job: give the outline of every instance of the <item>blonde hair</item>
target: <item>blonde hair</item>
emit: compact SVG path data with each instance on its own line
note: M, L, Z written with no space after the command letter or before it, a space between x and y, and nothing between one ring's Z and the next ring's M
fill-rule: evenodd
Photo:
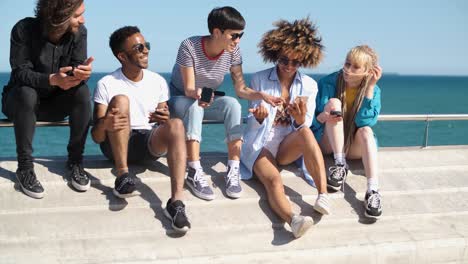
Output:
M264 34L262 39L258 45L260 49L259 52L262 56L265 62L271 62L276 63L281 53L290 54L296 54L300 55L297 59L301 61L303 67L314 67L319 64L323 57L323 46L321 43L322 38L318 36L318 31L315 25L307 18L290 22L281 19L273 24L277 27L269 31Z
M346 111L347 107L345 97L346 99L346 84L343 76L343 72L341 71L338 76L337 81L336 97L342 102L342 109L344 120L344 150L346 154L353 142L355 133L357 129L354 121L367 91L370 78L369 73L365 76L358 87L358 93L348 114ZM378 63L378 57L375 51L367 45L353 47L347 54L346 59L350 61L355 62L360 65L364 66L366 72L374 68Z

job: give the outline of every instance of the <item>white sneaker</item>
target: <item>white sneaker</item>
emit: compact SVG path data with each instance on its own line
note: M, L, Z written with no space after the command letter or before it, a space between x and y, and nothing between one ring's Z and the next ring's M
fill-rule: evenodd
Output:
M295 238L298 238L302 236L308 229L312 227L314 223L312 218L308 216L294 215L293 215L291 223L291 229L293 234Z
M327 215L331 213L330 204L330 198L328 194L324 193L325 194L319 194L313 207L314 209L315 210L323 215Z

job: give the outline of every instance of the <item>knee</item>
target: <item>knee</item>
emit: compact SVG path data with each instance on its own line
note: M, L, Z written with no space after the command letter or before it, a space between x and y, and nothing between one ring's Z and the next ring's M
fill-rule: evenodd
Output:
M263 182L264 182L266 188L269 189L274 189L283 188L283 185L279 174L274 174L276 175L270 176L265 178Z
M327 111L336 110L341 110L342 108L342 104L340 100L336 98L331 98L327 103L325 107L325 108Z
M78 87L74 96L75 102L89 105L90 103L90 94L88 86L85 84L82 85Z
M17 109L25 110L31 110L35 108L38 102L38 96L37 92L33 88L26 86L22 86L20 87L16 87L15 96L15 102L17 106L21 106L21 107Z
M241 106L238 100L232 97L225 97L224 102L225 100L225 106L227 110L227 111L235 113L241 113Z
M181 119L177 118L174 118L169 120L166 122L167 128L168 126L169 134L172 136L169 138L176 136L186 137L185 136L185 131L183 123Z
M117 95L112 98L109 104L110 107L114 108L118 108L122 110L124 109L128 109L130 104L129 99L126 95L123 95L119 94L121 95Z
M372 130L369 126L365 126L365 127L358 128L356 132L357 138L358 136L361 140L366 141L373 139L374 135Z

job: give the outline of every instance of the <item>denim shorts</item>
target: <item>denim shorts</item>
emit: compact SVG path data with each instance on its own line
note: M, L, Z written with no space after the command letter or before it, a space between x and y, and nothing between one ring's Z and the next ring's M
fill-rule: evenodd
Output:
M127 161L130 163L141 163L154 161L165 154L155 155L151 153L149 146L149 141L152 133L154 129L150 130L146 129L135 129L131 131L128 143L128 156ZM101 150L105 157L112 161L114 160L111 146L109 141L106 136L106 140L100 144Z

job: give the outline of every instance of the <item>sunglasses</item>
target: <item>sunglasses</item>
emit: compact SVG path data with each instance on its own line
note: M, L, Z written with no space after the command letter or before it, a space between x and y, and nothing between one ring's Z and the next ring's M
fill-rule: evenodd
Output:
M234 33L228 34L231 36L231 40L234 41L239 38L240 39L241 39L244 33L245 32L241 32L239 33ZM225 30L221 30L221 31L223 34Z
M299 67L302 63L302 62L296 59L290 60L289 58L282 56L278 58L278 63L282 65L287 66L290 64L294 67Z
M143 53L145 46L149 51L151 48L150 44L149 42L145 42L143 45L143 43L139 43L133 46L132 49L133 50L140 52L138 53Z

